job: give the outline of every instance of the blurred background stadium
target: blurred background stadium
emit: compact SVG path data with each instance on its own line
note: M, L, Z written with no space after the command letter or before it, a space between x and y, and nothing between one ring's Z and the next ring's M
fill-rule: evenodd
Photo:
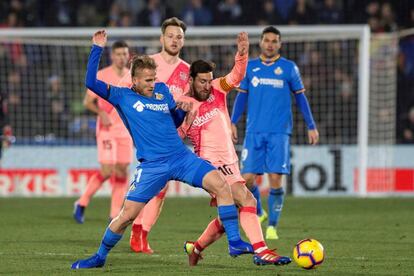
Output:
M96 116L84 109L82 102L85 90L83 83L92 32L99 27L108 26L110 40L126 39L134 53L153 53L159 50L159 26L166 17L178 16L190 26L182 56L188 62L201 58L213 60L218 66L217 76L227 73L233 64L235 35L238 31L248 30L251 41L251 57L257 57L259 37L263 26L271 24L281 28L283 42L282 55L297 62L301 71L321 137L320 145L312 148L306 145L306 130L301 115L295 112L295 130L292 139L292 176L287 179L288 191L298 195L414 195L414 92L414 1L314 0L218 0L208 1L196 0L148 1L115 0L70 1L66 0L11 0L0 2L0 88L3 110L7 115L2 121L2 127L9 124L13 130L13 135L3 135L4 145L12 143L8 149L4 149L0 174L0 196L75 196L85 187L87 178L97 169L95 142ZM200 195L195 190L177 185L169 195ZM228 97L230 108L236 95L234 91ZM238 132L243 135L244 123L240 123ZM101 65L109 64L107 55ZM262 190L266 190L266 182L263 178Z

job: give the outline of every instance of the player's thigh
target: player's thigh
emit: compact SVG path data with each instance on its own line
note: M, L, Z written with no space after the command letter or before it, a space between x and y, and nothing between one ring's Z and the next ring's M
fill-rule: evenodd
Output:
M247 173L262 174L264 169L265 159L265 148L262 142L262 135L254 133L247 133L244 141L243 148L241 155L241 168L243 174Z
M139 202L146 203L159 193L163 189L170 177L168 164L164 162L143 162L137 167L134 179L129 188L126 198L128 200Z
M110 164L112 165L116 163L116 149L117 151L116 145L117 147L116 142L114 138L107 132L101 132L98 134L97 139L98 159L99 163L104 164Z
M132 162L133 158L133 143L131 138L129 137L123 137L121 138L116 138L116 150L115 155L116 159L116 163L121 164L129 164Z
M266 158L265 167L265 173L290 174L290 136L286 134L269 134L267 137Z
M189 184L195 187L203 188L203 179L208 173L212 171L216 171L216 168L208 162L196 156L195 154L188 150L179 156L177 156L171 164L172 170L171 179L179 180Z
M234 184L240 183L244 185L246 182L244 178L242 176L240 172L238 164L237 163L229 164L213 164L224 178L227 184L231 186Z

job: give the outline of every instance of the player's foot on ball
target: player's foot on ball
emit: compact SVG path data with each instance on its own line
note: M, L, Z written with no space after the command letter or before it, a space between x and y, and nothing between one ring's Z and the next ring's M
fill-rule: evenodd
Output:
M195 266L197 265L199 260L203 259L201 252L197 253L195 252L195 248L194 243L196 242L190 241L186 241L184 244L184 250L187 255L188 255L189 265L191 266Z
M254 252L252 245L248 243L241 240L236 243L230 244L229 243L228 250L229 248L229 253L231 257L238 257L239 255L246 254L253 254Z
M77 223L82 224L84 223L84 215L85 207L80 205L77 201L74 204L73 217Z
M131 232L130 241L130 246L131 250L137 253L142 252L141 233L142 235L142 225L134 224L133 224Z
M98 254L96 254L91 257L87 259L83 260L79 260L73 263L71 267L71 269L79 269L96 268L103 267L105 263L106 260L101 258Z
M268 216L267 212L263 209L262 211L262 215L259 216L259 221L261 224L267 220Z
M285 265L290 263L291 259L289 257L283 256L279 256L275 251L268 249L266 249L261 252L254 255L253 260L256 265Z
M272 226L268 226L266 232L266 239L271 240L275 240L279 239L277 232L277 231L276 227Z

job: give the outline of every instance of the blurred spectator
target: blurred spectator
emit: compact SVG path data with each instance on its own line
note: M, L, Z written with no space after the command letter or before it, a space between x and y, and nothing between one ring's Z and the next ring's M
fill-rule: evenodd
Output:
M281 21L278 17L277 10L276 12L274 1L272 0L265 0L262 5L262 10L260 13L260 17L259 15L256 24L261 25L274 25Z
M309 2L310 1L304 0L297 0L297 1L296 5L291 14L289 17L289 24L296 25L314 24L316 23L315 16L315 12Z
M318 8L317 13L318 11L319 19L319 23L326 24L338 24L343 23L343 17L342 10L338 7L336 2L334 1L336 0L324 0L322 6Z
M215 20L214 24L217 25L238 25L242 23L242 19L243 13L242 8L238 0L223 0L218 3L216 10Z
M47 88L48 88L46 96L46 117L44 118L45 122L45 137L67 137L68 119L68 115L65 97L65 94L60 77L56 75L51 75L47 81Z
M280 20L278 23L279 24L287 24L289 20L289 15L291 15L292 11L294 8L297 1L295 0L273 0L276 12L277 12L277 17L281 19Z
M404 126L402 132L402 143L410 143L410 144L414 143L414 106L412 106L409 111L407 116L404 121Z
M212 14L210 10L203 6L202 0L188 0L188 2L183 11L181 17L184 22L188 25L191 26L195 26L210 25L212 22Z
M385 32L390 32L397 31L398 28L396 23L393 9L390 3L384 3L381 8L381 23Z
M161 0L148 0L147 5L139 14L138 17L138 25L143 26L148 26L159 27L165 19L170 17L173 16L173 12L171 8L168 4L167 2L161 2Z

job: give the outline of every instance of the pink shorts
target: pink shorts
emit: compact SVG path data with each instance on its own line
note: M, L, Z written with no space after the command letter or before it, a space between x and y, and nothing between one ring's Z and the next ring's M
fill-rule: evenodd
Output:
M104 164L128 164L132 162L133 156L133 143L131 137L126 137L120 138L114 137L107 132L101 132L97 137L98 155L98 159L99 163Z
M245 184L246 182L241 175L238 164L237 162L229 165L215 164L213 164L220 172L224 177L226 181L229 185L233 185L234 183Z

